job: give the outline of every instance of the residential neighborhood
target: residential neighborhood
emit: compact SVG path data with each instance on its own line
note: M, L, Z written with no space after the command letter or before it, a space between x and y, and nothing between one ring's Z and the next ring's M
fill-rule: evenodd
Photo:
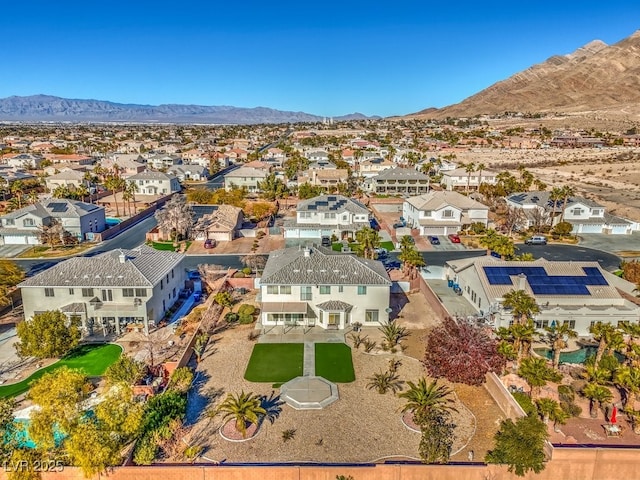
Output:
M638 390L636 356L640 318L638 250L640 215L569 175L548 175L541 166L509 157L536 148L545 155L605 148L572 141L565 130L553 132L556 141L534 128L517 136L492 124L379 120L281 125L105 125L98 127L1 126L0 270L6 284L0 283L0 402L5 400L30 439L13 447L19 452L48 440L30 427L50 413L38 382L56 391L56 378L79 362L90 367L77 375L97 416L117 398L122 412L166 419L154 426L131 417L132 431L113 426L110 460L103 467L123 468L125 446L130 465L154 466L248 464L272 465L291 461L351 465L356 479L361 466L403 459L416 468L432 463L458 463L470 469L490 458L507 422L538 421L543 450L559 455L585 448L640 448ZM437 400L453 407L442 414L448 433L433 433L431 424L415 414L424 393L436 391ZM77 427L70 426L56 437L60 451L77 451ZM421 441L442 441L448 437L451 445L436 455L420 449ZM86 415L75 401L71 424ZM621 156L638 146L610 145ZM51 350L36 339L59 338ZM175 402L175 410L160 414L163 402ZM252 414L237 414L239 404L250 405Z

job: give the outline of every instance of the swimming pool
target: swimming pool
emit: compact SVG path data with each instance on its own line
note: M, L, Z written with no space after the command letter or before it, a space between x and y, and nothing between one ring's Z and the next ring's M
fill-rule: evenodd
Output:
M584 364L587 358L596 354L597 350L597 346L588 345L590 346L582 346L580 349L568 352L561 352L560 357L560 363ZM553 352L551 349L544 347L533 349L535 353L550 360L553 359ZM623 360L625 358L616 352L616 356L619 360Z
M36 448L35 442L29 437L28 432L30 421L29 419L21 418L16 418L15 422L17 425L17 429L13 437L17 442L19 447ZM60 445L66 436L62 433L56 430L54 432L54 437L56 446Z
M105 222L108 229L109 228L119 224L122 220L115 218L114 218L109 217L105 218Z

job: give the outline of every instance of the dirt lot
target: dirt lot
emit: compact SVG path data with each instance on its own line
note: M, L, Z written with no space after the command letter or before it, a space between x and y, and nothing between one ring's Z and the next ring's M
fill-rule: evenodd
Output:
M574 187L578 194L594 200L604 205L609 213L640 222L640 149L621 148L569 149L503 150L494 149L462 151L456 152L457 161L463 163L473 162L483 163L490 169L515 171L519 165L525 166L550 187L568 184Z

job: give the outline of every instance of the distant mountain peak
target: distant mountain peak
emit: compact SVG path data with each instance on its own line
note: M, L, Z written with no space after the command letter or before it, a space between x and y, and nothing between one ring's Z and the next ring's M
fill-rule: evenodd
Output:
M598 112L626 119L640 120L640 29L628 37L611 46L599 40L594 40L566 55L556 55L498 82L458 103L433 111L426 110L415 114L431 118L464 117L486 114L500 114L506 111L536 113L560 112L567 113L590 113Z
M65 121L90 122L181 123L240 124L320 122L324 117L303 112L282 111L267 107L246 108L229 106L207 106L174 104L150 105L126 104L90 99L70 99L43 94L28 96L12 96L0 100L0 121ZM333 118L346 120L374 118L357 113Z

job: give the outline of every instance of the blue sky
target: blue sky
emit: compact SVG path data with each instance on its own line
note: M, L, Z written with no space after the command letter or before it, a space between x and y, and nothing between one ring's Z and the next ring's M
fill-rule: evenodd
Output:
M2 6L0 97L42 93L71 98L86 98L145 104L179 103L207 105L262 106L329 116L356 112L387 116L456 103L490 85L555 54L566 54L596 38L614 44L640 28L640 2L611 0L607 2L505 1L466 2L397 0L390 2L351 0L315 2L224 2L219 0L171 2L139 0L84 0L36 1L7 1Z

